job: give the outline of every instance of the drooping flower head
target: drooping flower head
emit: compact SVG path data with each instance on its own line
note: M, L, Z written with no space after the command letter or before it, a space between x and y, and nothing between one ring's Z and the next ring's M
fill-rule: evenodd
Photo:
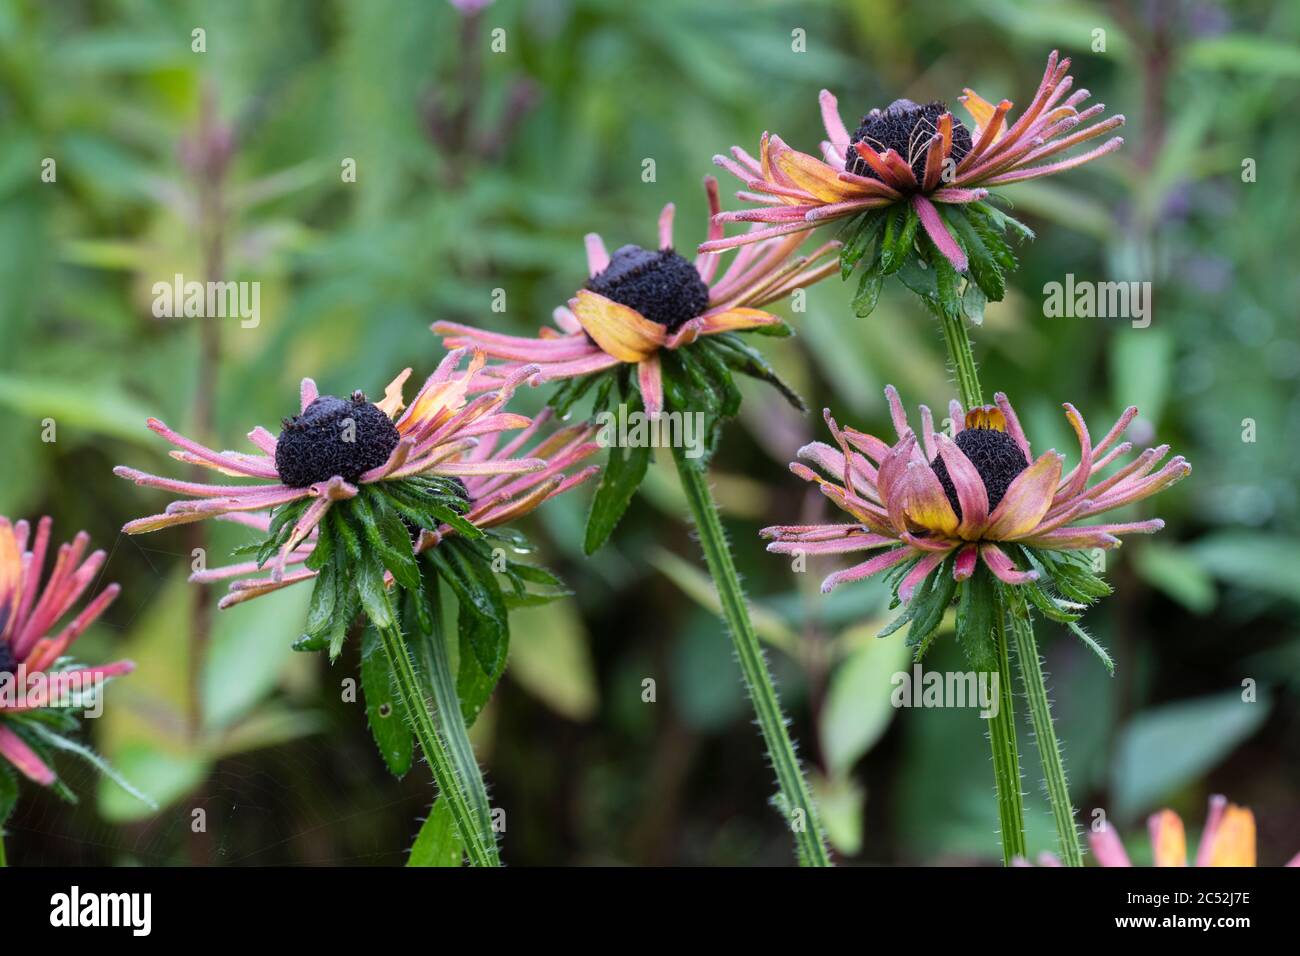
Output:
M464 534L465 522L479 531L500 527L533 511L544 502L590 479L599 469L594 465L569 473L572 468L600 450L591 439L594 427L583 423L544 433L554 414L545 408L520 432L503 445L501 432L488 433L459 455L459 461L476 465L516 461L521 453L545 466L522 474L516 472L467 474L453 479L464 500L462 522L440 522L431 527L408 526L416 553L423 553L453 536ZM262 573L263 563L253 560L193 572L189 581L202 584L231 580L229 593L218 604L223 609L316 577L319 572L305 566L316 548L319 533L314 529L285 557L286 572L280 575ZM230 514L223 517L268 535L272 520L270 512L255 514Z
M90 537L82 531L71 542L59 545L49 577L42 582L51 536L51 518L41 518L32 537L29 523L0 516L0 685L0 773L7 763L38 784L49 786L58 781L49 753L59 748L57 741L77 724L72 711L88 708L105 680L131 672L135 664L125 660L101 666L80 666L66 656L71 644L113 603L121 588L110 583L60 626L85 594L94 589L107 556L101 549L86 555Z
M506 665L511 608L544 603L571 594L559 579L544 568L520 559L533 548L520 532L505 526L593 476L596 465L570 470L598 451L590 424L576 424L542 435L553 414L545 410L503 445L500 431L487 434L457 456L461 463L478 466L450 479L458 494L454 509L432 523L421 517L418 485L380 497L364 494L365 510L331 515L290 551L285 563L295 568L282 575L258 573L269 546L278 540L276 515L231 514L224 517L258 530L265 539L255 560L197 572L190 580L203 583L231 580L229 593L218 604L223 609L303 581L314 581L306 628L294 647L304 651L327 650L336 658L351 623L361 609L374 622L375 592L381 593L379 614L392 613L412 626L416 643L439 631L430 622L439 615L444 581L458 605L457 618L463 639L458 691L464 716L471 722L488 700ZM523 452L543 467L521 474L492 467L515 460ZM378 734L375 739L388 766L400 777L409 766L409 757L397 760ZM352 540L363 542L375 555L351 555L348 548ZM367 683L368 700L382 689ZM371 583L359 590L353 576ZM363 683L376 678L363 668Z
M807 255L795 255L801 236L760 243L743 250L719 276L719 256L701 253L691 262L675 251L673 240L674 205L669 203L659 216L657 248L623 245L610 254L598 234L585 237L590 278L565 307L555 309L557 330L543 329L536 338L499 334L452 322L437 322L432 327L448 347L473 346L500 362L483 370L485 382L514 375L525 363L539 366L531 384L578 380L572 391L586 391L605 373L634 366L637 385L647 415L665 410L665 373L687 385L697 373L719 384L724 394L733 390L728 369L771 379L766 362L732 333L753 330L786 335L781 319L759 308L823 278L836 269L836 263L822 261L839 246L831 242ZM705 180L711 213L720 211L716 179ZM721 223L711 223L709 236L721 237ZM557 394L558 403L572 393Z
M550 398L550 404L561 416L592 391L592 415L627 421L626 415L641 416L654 428L673 427L672 416L700 423L698 465L706 461L720 435L721 423L738 413L741 396L732 376L735 371L771 383L801 410L803 404L760 354L736 334L745 330L776 336L790 333L780 318L759 308L824 278L838 267L834 261L824 261L840 244L832 241L806 255L796 254L803 237L777 238L742 248L721 275L718 255L700 254L691 263L676 252L673 243L673 204L666 205L659 218L657 248L624 245L610 254L598 234L585 237L590 278L565 307L554 310L558 330L544 329L534 338L490 332L450 321L432 325L448 347L477 347L499 362L485 368L474 387L487 388L531 365L530 383L563 382ZM627 507L646 471L653 441L641 441L626 451L614 449L590 513L584 547L591 554L601 546ZM711 212L720 210L716 180L707 177L705 186ZM710 221L709 236L721 237L722 224Z
M382 401L372 404L359 392L346 399L320 395L310 379L303 382L299 414L285 419L278 439L259 427L248 435L261 454L214 452L151 420L149 425L178 447L173 457L264 482L256 486L214 485L177 481L121 467L116 472L136 482L200 499L176 501L161 514L127 524L131 534L215 516L259 531L261 540L236 551L254 559L193 574L193 582L233 580L222 609L309 579L314 585L298 650L326 650L336 660L355 624L364 620L361 676L368 703L392 698L390 669L366 665L382 641L400 640L425 657L432 641L441 640L441 593L444 582L457 599L462 644L455 692L468 722L480 711L503 672L507 657L509 607L543 602L568 593L548 570L519 562L521 539L493 530L591 476L592 468L569 475L565 470L597 451L586 425L563 429L524 450L550 416L531 418L503 410L519 384L539 369L523 364L473 398L470 387L487 360L477 351L462 372L465 349L448 353L406 409L401 393L409 368L388 385ZM380 754L394 774L402 776L412 763L409 739L371 720ZM502 434L521 429L520 434L501 446Z
M1103 478L1102 473L1132 450L1131 443L1118 441L1138 411L1131 406L1095 445L1083 417L1066 402L1065 415L1080 442L1079 460L1065 473L1063 456L1052 450L1035 457L1009 399L999 392L993 405L965 410L955 399L950 405L952 437L935 429L931 410L921 405L921 432L914 432L893 386L886 393L897 437L893 444L851 428L842 429L825 413L836 447L815 441L798 452L828 477L798 461L789 466L796 475L819 484L821 491L854 519L851 523L769 527L762 531L776 553L837 554L876 551L881 553L824 579L823 591L894 569L898 599L905 603L922 594L947 606L955 585L970 580L981 565L1004 585L1027 586L1035 604L1049 613L1068 611L1036 584L1043 577L1073 601L1092 600L1105 585L1069 556L1073 553L1117 547L1124 533L1152 533L1163 527L1161 519L1086 525L1079 522L1152 496L1187 475L1192 468L1181 455L1157 469L1170 447L1150 448Z
M1196 854L1190 865L1197 867L1256 867L1256 825L1252 810L1230 803L1223 795L1212 795L1209 801L1209 810ZM1187 841L1183 822L1175 811L1164 809L1147 818L1154 867L1185 867L1189 865ZM1101 867L1132 867L1130 858L1114 828L1107 822L1089 834L1089 842L1097 862ZM1050 854L1042 854L1039 862L1046 866L1061 866L1060 860ZM1286 867L1300 867L1300 853L1286 863Z
M206 467L224 475L257 480L247 485L195 483L153 475L120 465L114 473L140 484L188 496L170 504L162 513L129 522L122 530L132 535L219 516L273 510L296 519L285 530L273 574L281 576L290 556L337 503L352 500L368 485L400 490L411 482L425 481L421 489L435 516L460 497L451 481L462 476L520 475L547 467L540 459L465 460L464 453L476 445L480 436L528 426L529 418L502 410L521 381L535 370L523 367L504 377L493 391L468 399L470 382L486 363L483 353L474 354L466 371L459 370L466 351L449 352L407 408L402 401L402 387L411 372L407 368L387 386L383 400L373 404L359 391L346 398L320 395L312 379L302 381L300 413L284 420L278 438L259 425L247 434L258 454L212 450L177 433L155 418L147 426L177 447L171 454L177 460Z
M715 222L758 222L762 228L728 238L712 238L701 246L701 251L716 251L805 230L834 219L862 216L853 230L862 246L886 232L877 248L886 251L885 269L897 268L888 260L909 254L917 224L959 273L968 270L969 258L982 257L981 268L996 268L1001 249L987 250L990 231L1000 232L1010 219L983 203L992 188L1069 170L1118 149L1124 140L1117 136L1092 149L1064 160L1052 158L1124 124L1120 114L1088 125L1104 111L1104 104L1079 109L1090 94L1086 89L1071 93L1070 60L1051 52L1039 87L1025 110L1012 119L1013 102L1003 99L995 106L968 88L959 99L973 121L969 128L940 102L919 104L905 98L866 113L852 134L841 118L835 96L823 89L819 100L827 138L821 145L821 159L793 149L775 134L764 133L757 160L739 147L732 147L733 158L716 156L715 161L746 185L737 197L759 207L716 215ZM936 204L953 209L971 204L970 216L941 214ZM884 230L887 211L904 210L892 231ZM885 243L904 239L906 243L885 250Z

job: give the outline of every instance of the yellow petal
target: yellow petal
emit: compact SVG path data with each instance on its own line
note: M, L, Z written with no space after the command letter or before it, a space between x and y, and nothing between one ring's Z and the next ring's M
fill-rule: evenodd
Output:
M988 540L1000 541L1011 540L1028 535L1036 528L1048 511L1061 478L1063 457L1053 451L1048 451L1012 481L1001 501L991 514L988 527L984 530L983 537Z
M401 372L385 389L385 398L379 402L375 403L390 419L394 419L405 407L402 395L403 385L412 373L412 369L408 367Z
M1150 822L1153 845L1153 864L1158 867L1185 867L1187 863L1187 852L1185 832L1181 818L1171 810L1165 809L1154 815Z
M961 97L962 104L975 122L975 129L971 131L971 138L977 142L997 114L997 107L969 87L962 91L966 95ZM993 143L1000 139L1006 130L1006 121L1003 117L997 124L1002 127L993 136Z
M18 547L13 527L7 518L0 518L0 638L6 637L11 625L11 620L22 589L22 557Z
M742 331L781 323L781 318L757 309L740 307L730 309L704 317L701 322L700 333L706 335L732 331Z
M959 521L938 478L929 466L916 462L909 462L907 471L899 484L906 483L904 509L907 516L913 523L944 538L952 537L957 531ZM896 485L891 494L898 494L902 489Z
M996 107L985 100L970 88L964 88L964 96L959 99L975 122L977 128L972 137L978 139L978 133L985 129L996 112Z
M1209 866L1218 867L1256 867L1256 842L1255 821L1251 811L1231 803L1225 811L1211 849Z
M995 405L990 405L972 408L965 416L965 427L971 429L981 428L1005 432L1006 428L1005 416L999 407Z
M841 170L836 170L815 157L787 148L773 152L772 158L779 170L794 183L823 202L831 203L843 201L861 195L864 190L839 180L838 176Z
M604 352L623 362L632 363L639 362L657 351L664 344L665 328L643 316L637 311L584 288L569 303L570 308L587 333Z
M485 354L476 350L464 374L449 380L425 386L403 416L395 423L399 434L404 436L420 428L428 430L448 420L465 406L470 382L483 367L486 361Z

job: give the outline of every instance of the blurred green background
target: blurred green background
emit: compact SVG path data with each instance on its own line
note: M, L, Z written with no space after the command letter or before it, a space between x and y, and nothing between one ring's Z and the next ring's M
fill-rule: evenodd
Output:
M848 120L901 96L952 103L965 85L1025 105L1054 46L1075 59L1076 84L1128 118L1124 150L1081 171L1004 191L1038 232L1008 295L975 334L985 385L1011 394L1037 447L1071 448L1060 401L1077 404L1097 434L1130 402L1142 407L1134 441L1168 440L1196 466L1192 477L1138 512L1164 516L1168 530L1107 556L1116 594L1086 619L1119 663L1114 678L1068 632L1042 625L1074 800L1086 824L1100 808L1146 859L1145 815L1167 804L1198 830L1211 791L1255 809L1262 864L1278 865L1300 849L1300 498L1296 206L1300 169L1300 6L1267 2L755 2L500 0L468 18L447 2L4 1L0 15L0 514L54 517L61 540L83 527L112 555L107 571L125 592L80 648L82 658L135 657L139 672L109 689L106 716L87 725L95 745L164 807L156 813L69 762L62 767L83 802L71 807L29 787L8 827L11 863L400 864L430 800L426 768L393 780L371 745L362 704L341 699L357 667L355 646L336 664L292 652L308 593L288 593L216 615L209 641L194 640L198 589L185 583L196 540L218 564L245 537L228 527L123 538L117 529L167 500L111 476L114 463L181 475L143 421L150 414L226 448L297 409L297 379L311 374L327 392L379 391L406 364L425 376L440 356L428 324L439 317L532 333L585 278L584 232L648 245L660 206L676 201L679 246L702 241L709 156L771 130L815 152L818 89L833 89ZM600 557L580 556L588 488L544 507L526 528L577 596L515 617L511 668L474 735L507 826L503 857L511 864L791 863L789 840L767 802L774 789L669 468L659 468ZM759 526L824 517L828 505L784 466L823 427L756 385L715 461L717 493L841 861L879 863L990 863L998 858L992 776L982 724L971 710L893 710L888 676L905 664L901 638L876 641L885 595L872 584L819 596L825 561L800 574L759 545ZM832 278L810 292L794 338L762 345L814 408L883 435L885 382L937 408L952 395L934 322L894 288L868 321L851 318L849 287ZM261 284L261 324L152 317L151 284L211 270ZM1043 285L1075 277L1153 282L1154 323L1042 317ZM1021 728L1034 853L1054 844L1028 728ZM952 641L939 641L928 667L966 669ZM201 165L221 142L230 144L224 168ZM506 290L507 312L491 312L493 289ZM45 418L57 422L57 442L40 441Z

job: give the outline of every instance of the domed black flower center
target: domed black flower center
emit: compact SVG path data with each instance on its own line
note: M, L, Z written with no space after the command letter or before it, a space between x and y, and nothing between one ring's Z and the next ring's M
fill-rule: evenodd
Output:
M1016 441L1004 431L980 427L967 427L956 435L954 442L972 463L982 480L987 494L990 514L1002 500L1011 482L1028 467L1028 462ZM940 481L951 506L960 520L963 516L956 490L942 457L937 455L930 465Z
M670 249L650 251L635 245L625 245L614 252L607 267L588 281L586 288L637 311L646 318L674 331L686 322L706 311L709 300L709 290L692 263Z
M884 110L874 109L864 116L860 125L852 136L845 169L859 176L880 180L880 176L858 155L852 144L863 142L879 154L893 148L910 166L919 183L923 181L930 140L936 132L939 116L948 111L944 103L936 101L922 106L908 99L898 99ZM959 163L973 148L972 138L968 129L953 116L951 159Z
M360 392L356 392L347 400L331 396L319 396L299 415L284 420L275 455L276 468L282 482L290 487L305 487L338 476L354 484L364 472L384 464L399 441L399 433L386 414Z
M18 666L18 661L8 641L4 640L0 640L0 674L15 674Z

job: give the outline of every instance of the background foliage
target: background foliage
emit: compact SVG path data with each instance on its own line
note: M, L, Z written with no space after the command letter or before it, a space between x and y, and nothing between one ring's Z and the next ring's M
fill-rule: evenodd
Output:
M0 4L0 512L16 517L52 513L63 538L84 527L113 554L107 571L125 593L83 647L90 660L127 652L141 669L111 689L105 718L90 723L95 744L165 806L158 813L66 766L83 803L70 808L29 789L11 822L10 859L18 863L400 863L428 804L425 767L395 781L371 746L361 703L342 702L339 684L359 671L355 645L338 663L291 652L308 594L287 593L218 615L209 643L191 640L194 597L185 529L129 540L117 528L164 501L111 476L112 464L164 468L163 445L142 426L150 413L185 431L194 424L201 321L152 318L151 284L202 273L193 179L180 159L207 90L235 145L227 176L226 276L261 282L261 325L222 324L213 440L235 448L250 427L293 413L301 375L331 392L378 391L405 364L427 375L440 353L427 325L438 317L532 332L585 277L582 234L598 230L614 245L651 242L658 208L674 200L682 245L702 240L709 156L772 129L804 149L821 137L815 94L830 86L847 116L901 97L954 100L963 85L1025 103L1053 46L1074 57L1078 83L1129 119L1123 151L1078 173L1005 191L1041 236L976 339L985 383L1009 392L1039 447L1071 447L1059 403L1069 399L1102 428L1129 402L1141 405L1137 441L1158 434L1194 462L1194 476L1158 500L1168 531L1112 554L1108 573L1120 592L1087 619L1120 664L1114 678L1059 628L1043 635L1075 802L1087 820L1101 807L1145 856L1144 815L1169 804L1197 828L1208 793L1222 791L1257 812L1261 863L1279 864L1300 848L1299 457L1296 219L1300 7L1262 2L821 2L499 0L474 21L439 2L9 0ZM601 556L582 559L583 494L545 507L527 529L577 597L517 615L508 677L475 731L497 804L507 810L506 861L526 863L789 863L788 841L766 801L773 788L669 467L659 468ZM889 676L906 662L900 637L877 642L884 595L867 585L819 597L820 563L801 575L761 548L755 530L773 521L816 520L826 505L784 470L796 449L823 429L756 385L716 459L717 491L841 859L876 862L991 862L996 818L987 748L972 711L891 709ZM934 322L892 288L869 320L851 319L848 287L832 279L811 291L794 339L761 345L811 403L872 432L888 427L882 385L939 408L951 395ZM1043 285L1076 278L1151 280L1153 325L1042 317ZM1053 844L1024 727L1033 851ZM228 528L208 542L215 562L245 539ZM940 641L929 666L965 668L951 641ZM57 183L38 181L43 157L57 159ZM506 53L488 53L489 30L505 29ZM339 182L342 158L356 159L357 183ZM190 52L193 28L206 29L207 53ZM57 421L57 443L39 440L42 419ZM1258 702L1241 703L1242 680L1258 683ZM507 313L489 311L495 288L506 290ZM792 30L806 30L807 52L791 52ZM656 680L657 703L642 703L644 678ZM1094 29L1105 29L1106 52L1090 53ZM1244 158L1256 161L1257 182L1241 182Z

